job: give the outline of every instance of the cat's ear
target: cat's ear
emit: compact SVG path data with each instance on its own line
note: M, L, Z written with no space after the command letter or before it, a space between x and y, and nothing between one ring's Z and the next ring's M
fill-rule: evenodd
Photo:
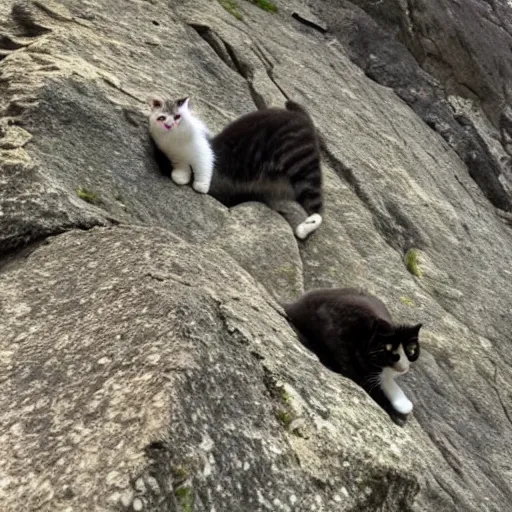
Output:
M410 326L408 329L408 333L412 339L412 337L417 337L422 326L422 323L420 323L413 326Z
M152 109L153 110L162 108L164 104L164 100L160 97L151 95L153 96L148 97L148 101Z
M191 97L185 97L176 101L178 107L182 107L189 108L190 98Z

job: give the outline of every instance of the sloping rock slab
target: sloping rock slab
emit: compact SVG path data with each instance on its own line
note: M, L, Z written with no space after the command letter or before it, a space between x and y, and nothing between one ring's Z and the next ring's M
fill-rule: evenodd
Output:
M3 511L70 510L190 510L410 510L422 478L420 448L409 438L407 431L394 426L363 392L348 381L327 371L301 346L273 300L221 250L192 250L190 245L164 231L131 227L72 232L57 237L35 250L19 269L12 267L0 277L1 378L0 497Z

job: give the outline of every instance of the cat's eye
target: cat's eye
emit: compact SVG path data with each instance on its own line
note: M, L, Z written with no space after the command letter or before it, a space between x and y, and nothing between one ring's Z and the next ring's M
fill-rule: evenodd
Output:
M417 344L412 344L408 346L407 345L406 353L410 355L414 355L417 349Z
M158 116L157 119L157 121L161 121L162 122L166 120L166 116L160 115L162 116Z
M182 117L180 116L182 115L178 114L174 116L174 120L178 120Z
M393 345L391 344L386 344L385 346L385 350L388 351L392 351L393 349Z

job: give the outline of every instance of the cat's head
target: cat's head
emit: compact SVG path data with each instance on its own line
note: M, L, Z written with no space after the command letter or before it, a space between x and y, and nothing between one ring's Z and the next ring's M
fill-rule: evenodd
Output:
M404 325L396 327L382 320L376 320L374 324L371 338L369 344L367 353L370 364L377 367L382 368L390 367L398 374L404 374L409 370L410 364L418 359L420 353L419 334L422 324L417 324L412 326Z
M188 97L177 100L170 100L154 96L150 98L151 111L149 117L150 128L153 133L178 133L186 130L192 114L189 108L189 99Z

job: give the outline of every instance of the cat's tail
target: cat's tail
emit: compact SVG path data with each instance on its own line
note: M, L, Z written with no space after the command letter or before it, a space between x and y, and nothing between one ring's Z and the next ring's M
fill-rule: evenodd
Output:
M306 109L299 104L293 101L289 100L285 103L286 110L296 112L303 114L311 120L311 118L309 114Z

